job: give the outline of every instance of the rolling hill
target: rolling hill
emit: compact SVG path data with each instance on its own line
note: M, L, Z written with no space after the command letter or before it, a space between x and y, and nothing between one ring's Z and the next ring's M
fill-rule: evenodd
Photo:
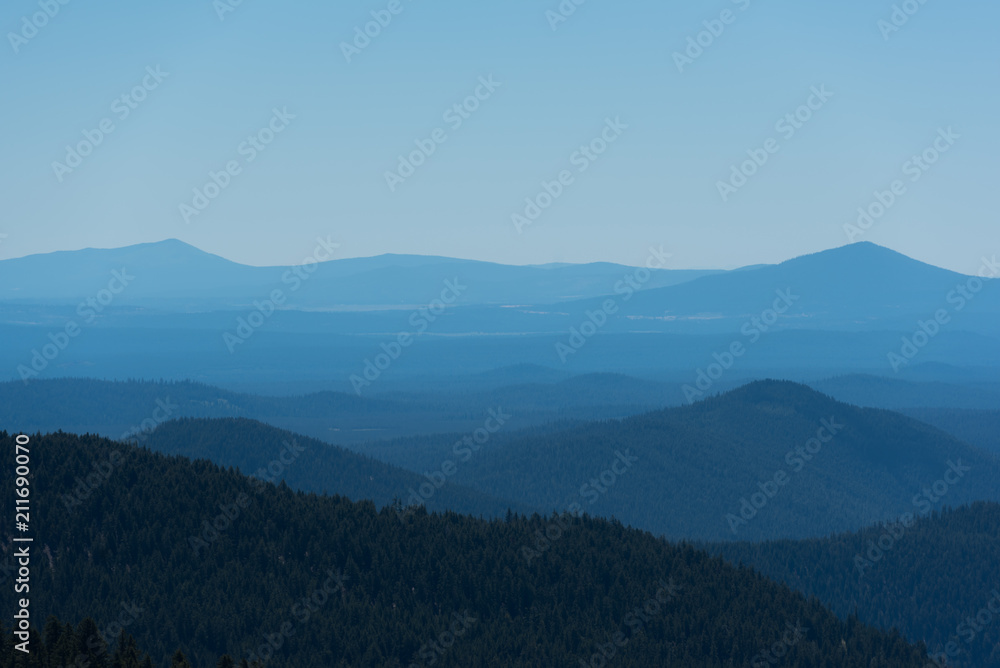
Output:
M586 376L553 383L522 384L489 390L454 392L408 392L370 397L340 392L319 392L276 397L246 394L192 382L119 381L66 378L40 380L30 383L0 382L0 415L9 415L23 431L64 431L99 434L113 439L135 434L141 438L164 420L180 418L249 418L334 444L351 445L415 435L473 431L481 426L490 409L502 408L511 414L504 432L556 422L623 416L650 410L668 395L671 389L615 376Z
M283 482L293 489L324 494L335 494L356 501L367 500L381 508L416 495L423 485L434 484L433 491L419 501L431 511L449 510L475 516L498 517L511 510L524 513L534 510L515 501L501 500L452 483L443 477L439 484L425 477L335 446L246 419L188 419L171 420L161 425L145 440L144 445L153 451L195 459L206 459L224 467L234 467L257 478L276 484Z
M780 541L757 544L739 543L713 545L710 550L733 562L745 564L810 596L815 596L844 619L855 614L861 621L886 629L897 628L913 641L923 641L934 655L946 655L939 665L985 668L1000 667L1000 571L1000 504L978 503L969 506L941 512L906 523L900 517L886 526L869 527L862 531L807 541Z
M32 614L39 620L53 614L64 620L109 619L125 604L137 610L127 630L163 666L178 648L197 666L213 666L220 655L298 668L364 666L396 668L414 663L472 667L508 665L604 665L614 659L635 667L752 665L779 651L790 665L838 668L920 668L927 660L922 648L853 621L842 622L819 604L744 569L738 569L689 546L675 546L615 523L581 517L508 517L490 522L449 514L417 513L402 523L394 511L335 497L320 497L254 481L210 464L127 448L72 514L58 501L76 478L123 446L95 437L56 434L32 439L34 525L40 530L32 563ZM13 498L13 477L0 476L0 498ZM0 450L14 453L14 437L0 433ZM3 618L12 619L14 599L0 599ZM0 561L0 579L9 579L10 554Z
M502 498L516 498L535 507L561 510L576 502L594 514L613 516L625 523L673 538L724 540L811 537L860 528L907 511L980 500L1000 500L1000 460L932 427L897 413L842 404L805 386L789 382L760 381L692 405L511 440L499 448L485 448L457 473L455 481ZM944 495L923 492L946 478Z

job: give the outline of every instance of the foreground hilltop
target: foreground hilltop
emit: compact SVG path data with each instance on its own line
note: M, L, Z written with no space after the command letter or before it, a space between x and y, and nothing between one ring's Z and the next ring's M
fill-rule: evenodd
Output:
M143 610L127 628L141 646L163 662L179 647L195 665L211 665L221 654L265 659L270 666L543 665L603 665L616 657L626 666L747 666L782 652L790 666L921 668L927 660L921 648L853 621L842 622L820 605L744 569L735 568L690 547L672 545L615 523L585 518L510 517L489 522L452 514L432 515L419 511L402 521L394 509L376 510L373 504L304 494L262 483L202 461L172 458L95 437L56 434L32 439L35 526L45 527L33 565L33 612L39 619L54 613L62 619L110 618L124 601ZM103 472L91 494L69 513L60 500L77 478L95 470ZM13 437L1 434L0 448L13 453ZM0 480L0 494L10 499L12 479ZM10 599L4 599L4 614L12 613Z

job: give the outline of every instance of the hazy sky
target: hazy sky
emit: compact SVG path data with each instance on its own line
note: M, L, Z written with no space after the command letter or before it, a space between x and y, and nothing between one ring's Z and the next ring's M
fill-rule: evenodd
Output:
M931 263L971 273L984 252L1000 253L995 201L1000 135L997 122L1000 3L983 0L898 3L915 12L890 33L893 1L718 0L702 3L588 0L558 23L559 0L298 2L206 0L159 3L88 3L81 0L10 0L0 14L5 37L0 64L7 141L0 167L4 207L0 235L0 258L82 247L113 247L174 237L237 261L253 264L293 264L312 252L318 234L339 240L344 257L388 252L447 255L512 263L607 260L638 265L652 243L672 251L675 267L726 267L774 261L847 243L845 228L898 178L900 195L858 240L874 241ZM750 152L768 161L724 202L718 186ZM412 174L391 190L386 177L420 142L435 149ZM559 196L519 233L511 218L544 190L543 181ZM948 150L925 170L906 161L928 149L950 127L953 138L937 142ZM379 34L347 57L343 48L374 19L389 23L367 28ZM227 186L202 203L194 195L229 164L235 174L215 177ZM88 141L102 139L73 169L65 147ZM679 65L675 56L706 30L701 54ZM776 123L809 101L815 106L796 127ZM445 112L479 92L462 114ZM824 85L831 98L809 97Z

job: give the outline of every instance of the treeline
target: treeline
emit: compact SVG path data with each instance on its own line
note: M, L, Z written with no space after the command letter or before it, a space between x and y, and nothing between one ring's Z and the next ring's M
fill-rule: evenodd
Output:
M909 640L925 642L934 655L945 655L947 665L974 668L1000 668L1000 504L978 503L957 509L905 517L861 531L816 540L714 545L709 548L735 564L744 564L819 600L843 618L855 614L864 622L885 629L898 628Z
M529 511L531 507L494 498L472 489L456 485L451 477L442 475L433 483L423 476L348 450L248 419L179 419L162 424L144 442L149 449L166 454L206 458L222 466L235 467L247 474L276 484L284 480L292 489L321 493L335 493L354 500L369 500L382 508L398 498L405 502L412 496L432 510L451 510L476 516L499 517L508 510ZM426 496L419 495L423 485Z
M752 540L817 537L861 528L913 508L913 495L944 477L953 461L974 470L948 486L946 501L954 505L980 500L1000 500L1000 460L934 428L892 411L861 408L838 402L801 384L763 380L697 403L613 421L596 422L561 431L504 440L501 447L486 447L457 471L454 481L499 498L512 498L539 509L564 509L573 502L582 503L588 511L675 539L708 540ZM619 451L637 459L631 468L611 469Z
M206 462L166 456L94 437L59 433L32 438L32 524L37 532L31 567L31 605L34 618L95 619L109 625L127 605L139 611L126 628L156 665L168 667L179 649L193 666L214 666L222 655L276 667L593 665L722 667L764 665L780 654L785 665L806 667L923 668L927 655L897 634L877 631L853 619L839 620L820 603L687 545L675 545L612 522L587 517L510 515L490 522L454 514L434 515L418 510L401 519L397 509L308 494L254 481ZM94 482L88 495L69 509L61 501L79 482ZM11 476L0 477L0 500L13 498ZM13 453L13 437L0 433L0 452ZM9 620L13 603L5 596L0 611Z
M0 668L153 668L154 664L150 656L140 651L133 637L121 629L111 644L92 618L86 618L75 628L69 623L63 624L54 616L50 616L40 633L34 626L30 627L26 641L12 631L8 633L0 623L0 641L3 649L0 658ZM193 668L184 655L179 649L172 656L169 664L170 668ZM237 668L235 663L230 656L224 656L215 664L216 668ZM239 668L252 668L244 661L239 664Z

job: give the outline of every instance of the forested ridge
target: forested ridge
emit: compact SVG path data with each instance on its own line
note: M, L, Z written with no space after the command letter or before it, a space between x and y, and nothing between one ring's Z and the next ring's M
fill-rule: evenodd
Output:
M470 448L458 442L472 434L438 434L381 442L364 448L418 473L411 473L336 447L244 419L184 419L165 422L142 441L159 452L205 457L251 474L279 454L283 442L294 438L307 447L302 460L282 468L281 476L295 489L335 492L384 504L395 498L424 501L429 508L496 517L509 508L519 512L561 512L577 502L593 515L617 518L627 524L678 540L800 538L858 529L908 510L915 490L940 478L956 460L975 471L948 488L947 502L956 504L978 500L1000 500L1000 461L990 453L974 448L935 428L888 410L854 408L793 382L761 381L688 407L667 409L618 420L507 431L507 423L481 422L497 429ZM428 488L428 476L447 484ZM636 466L621 467L619 452Z
M1000 460L937 429L892 411L860 408L840 402L798 383L760 380L727 393L687 406L510 440L500 448L486 448L456 473L455 481L502 498L515 498L541 509L564 509L570 501L582 502L585 490L598 489L599 497L583 504L594 514L616 517L628 524L676 539L749 540L816 537L860 528L912 509L913 493L941 478L957 460L973 470L948 488L947 503L954 505L979 500L1000 500ZM636 465L609 484L594 484L620 451L637 458Z
M915 408L902 411L909 416L948 432L971 444L1000 456L1000 410L987 410L940 408Z
M250 418L338 445L448 431L469 431L481 425L488 409L500 407L512 414L507 430L548 424L557 421L618 417L652 409L660 404L642 391L651 386L664 396L668 391L654 384L607 374L575 378L559 383L525 383L491 390L398 392L385 396L358 396L351 392L322 391L292 396L267 396L237 392L190 381L159 381L141 380L111 381L77 378L36 379L27 384L18 381L0 382L0 415L17 416L19 429L47 432L61 429L78 433L97 433L114 439L130 432L143 436L165 420L179 418Z
M843 618L855 613L861 620L885 629L897 628L913 641L924 641L933 653L947 653L948 665L982 668L1000 668L1000 528L1000 505L993 503L974 503L969 506L905 518L861 531L814 540L712 545L710 550L737 564L745 564L810 596L814 596Z
M178 649L196 666L213 666L224 653L239 659L267 656L268 666L411 666L602 665L601 651L627 666L768 666L765 651L781 651L787 666L920 667L926 659L920 648L851 620L841 621L820 605L762 577L686 545L674 545L614 522L586 517L509 517L491 521L418 510L402 519L395 509L276 487L206 462L167 456L95 437L59 433L32 438L33 527L37 533L31 574L33 619L111 620L124 603L142 609L127 629L159 665L167 666ZM77 506L62 503L81 476L103 470ZM11 477L0 478L0 504L13 497ZM13 453L13 437L0 433L1 452ZM4 617L10 620L12 601L3 599ZM10 557L9 534L4 536L5 560Z
M232 466L247 474L275 484L283 480L293 489L310 492L338 494L354 500L367 499L382 507L400 498L405 504L412 495L431 510L451 510L476 516L502 516L508 509L529 513L533 509L513 501L502 500L454 483L450 477L442 476L438 487L423 476L348 450L247 419L185 419L169 421L158 427L144 442L149 449L166 454L206 458L222 466ZM424 497L419 492L422 485L432 485L433 492Z

